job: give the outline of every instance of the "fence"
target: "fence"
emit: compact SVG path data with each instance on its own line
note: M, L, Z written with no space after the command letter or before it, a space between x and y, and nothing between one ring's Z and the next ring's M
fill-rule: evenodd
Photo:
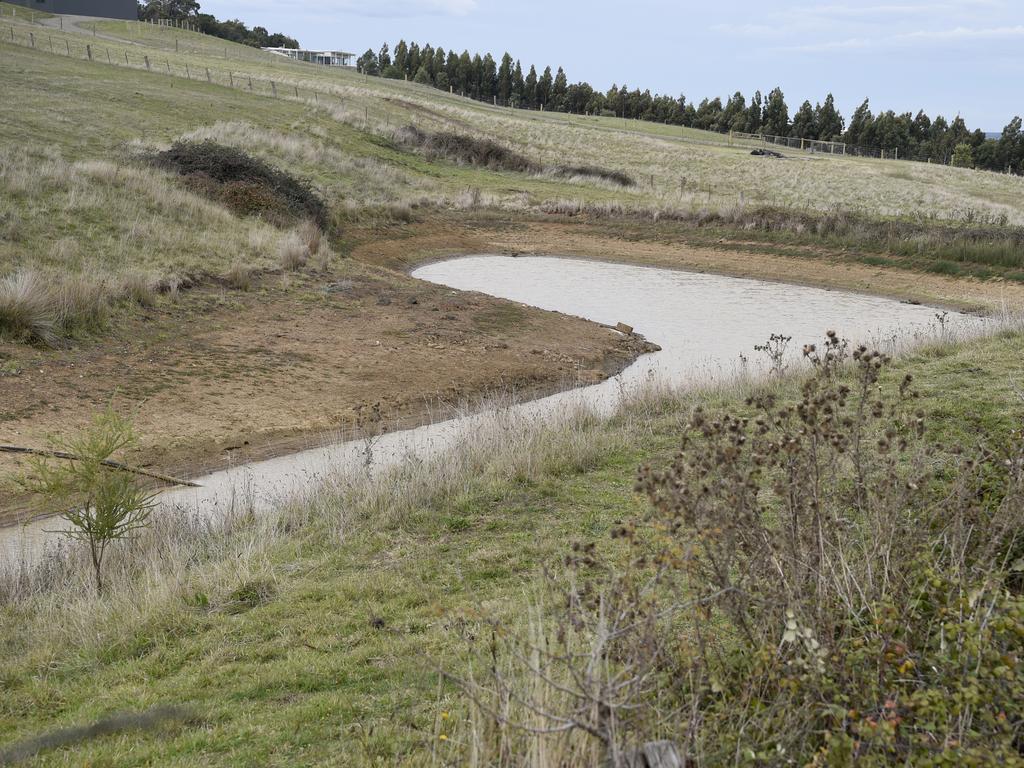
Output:
M789 137L764 134L758 134L730 131L730 140L750 141L765 145L769 144L816 153L843 155L847 154L847 144L842 142L823 141L805 138Z
M222 70L157 56L153 49L144 54L137 49L96 42L86 43L75 37L42 27L24 27L19 24L0 27L0 43L17 45L56 55L84 60L104 65L141 70L195 82L202 82L250 92L255 95L330 108L346 109L354 105L341 94L292 80L277 80L256 76L242 69L230 69ZM351 121L356 122L361 116L365 129L372 119L377 120L385 127L391 127L391 113L387 110L377 111L364 105L354 111Z

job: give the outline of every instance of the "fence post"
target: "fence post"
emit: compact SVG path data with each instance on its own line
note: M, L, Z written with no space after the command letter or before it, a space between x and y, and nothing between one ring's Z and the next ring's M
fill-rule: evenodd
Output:
M71 55L69 41L65 40L66 44L67 54L70 58L70 56Z
M294 86L295 98L298 99L299 97L297 86Z
M90 62L91 60L92 62L92 54L91 45L87 44L86 46L87 56Z
M31 32L29 32L30 42L30 47L34 48L35 47L34 38L34 34Z
M124 53L125 58L126 66L129 66L129 61L127 49Z
M190 75L190 71L187 62L185 64L187 79L191 79Z
M175 52L178 53L179 51L179 43L178 38L175 38Z
M318 106L318 92L314 90L314 96L315 102Z
M252 80L250 75L248 78L248 86L250 91L254 90L253 89Z
M53 45L52 36L48 34L49 49L52 54L53 52Z
M147 71L151 71L151 64L148 55L144 56Z
M276 86L273 80L270 81L270 82L273 95L276 99L277 93Z
M233 81L233 75L229 70L229 79L230 85L232 88L234 84Z
M106 49L106 55L108 60L108 64L112 64L109 48Z
M211 77L209 68L206 68L206 75L208 83L211 82Z
M169 65L169 61L165 60L165 64L168 75L172 74L171 73L171 69Z

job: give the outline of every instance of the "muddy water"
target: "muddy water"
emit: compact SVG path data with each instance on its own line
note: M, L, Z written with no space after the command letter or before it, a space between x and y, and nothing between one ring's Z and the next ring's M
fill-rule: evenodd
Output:
M828 328L853 341L882 345L910 342L937 333L936 309L876 297L768 282L591 261L545 257L470 256L433 264L414 271L414 277L460 290L475 291L608 324L627 323L663 349L642 357L618 376L596 385L572 390L516 406L503 412L508 418L551 418L581 402L608 413L625 391L656 378L670 384L713 381L765 368L766 358L753 349L775 332L793 337L787 360L797 366L801 344L820 340ZM240 466L196 479L202 488L170 490L158 497L161 508L179 507L196 514L213 516L243 509L265 510L314 487L326 477L365 466L365 442L343 442L274 459ZM372 448L373 469L429 457L463 438L492 415L483 413L384 435ZM58 537L59 523L49 520L0 531L0 550L6 558L36 559L47 544ZM972 325L979 321L961 316L947 318L945 327Z

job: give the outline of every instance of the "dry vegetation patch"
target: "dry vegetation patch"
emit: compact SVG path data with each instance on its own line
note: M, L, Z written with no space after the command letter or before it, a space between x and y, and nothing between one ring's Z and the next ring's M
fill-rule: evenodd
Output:
M173 171L187 178L196 189L221 202L240 215L260 216L281 226L306 218L313 219L321 228L327 225L328 217L326 205L310 184L237 148L223 145L208 140L201 142L179 141L153 157L153 163L162 168Z

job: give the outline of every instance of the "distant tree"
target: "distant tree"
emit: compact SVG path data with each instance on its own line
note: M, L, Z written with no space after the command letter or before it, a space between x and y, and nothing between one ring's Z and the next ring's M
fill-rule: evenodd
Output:
M720 97L713 99L704 99L697 109L696 120L692 127L710 131L716 131L720 130L720 124L723 113L723 108Z
M183 20L196 17L200 10L200 4L195 0L150 0L145 3L138 3L138 16L140 20L153 20L166 19Z
M537 97L537 87L538 79L535 67L531 65L524 82L524 99L523 106L529 109L537 108L538 104Z
M550 95L550 109L553 111L565 111L565 101L568 89L567 78L565 73L562 67L558 67L552 85Z
M408 46L404 40L400 40L394 49L393 66L398 79L404 78L404 74L408 72L408 56L409 50Z
M504 105L508 105L511 96L512 88L512 83L513 61L510 55L506 52L503 56L498 71L497 96L500 104Z
M446 54L443 48L439 47L434 51L431 73L436 83L439 83L442 75L445 82L444 89L447 89L447 84L446 63L447 59ZM438 84L437 87L441 88L442 86Z
M388 44L384 42L378 54L378 66L381 72L382 72L392 65L392 62Z
M826 97L824 103L815 109L814 121L817 129L817 138L826 141L838 140L844 132L844 121L840 113L836 110L833 96L830 92Z
M538 80L536 95L538 106L546 108L550 108L550 103L552 99L553 77L551 67L547 65Z
M756 91L746 112L747 118L745 132L754 134L762 132L763 122L763 110L762 95L760 91Z
M368 75L378 75L380 72L379 65L379 61L377 56L372 49L368 49L363 55L358 58L356 63L357 69L360 73Z
M425 63L420 65L414 77L414 82L426 85L432 85L433 83L428 69Z
M777 87L770 92L764 109L763 122L763 129L765 134L784 136L788 135L789 129L789 119L788 110L782 90Z
M956 145L953 152L951 163L954 167L967 168L971 168L974 166L973 151L972 146L964 141Z
M845 136L845 141L849 144L856 146L866 146L867 139L873 126L874 118L870 108L869 99L865 99L863 103L856 109L851 118Z
M525 94L525 85L521 63L517 60L511 76L511 86L510 105L518 107L522 106Z
M815 118L814 110L809 101L805 100L793 118L790 133L791 137L803 139L817 139L818 133Z
M480 98L485 101L493 101L496 97L498 80L497 71L497 64L492 55L488 53L483 57L481 66L480 77Z
M737 91L727 102L724 108L720 123L720 130L725 131L745 131L746 121L746 102L745 98L741 92Z

